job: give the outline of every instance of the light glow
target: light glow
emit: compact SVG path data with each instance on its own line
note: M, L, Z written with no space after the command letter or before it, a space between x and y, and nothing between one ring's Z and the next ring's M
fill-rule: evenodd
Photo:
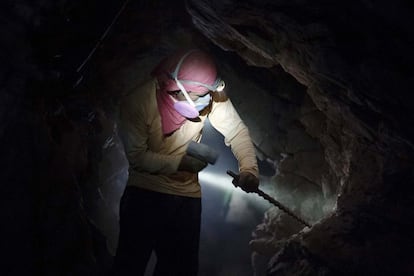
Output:
M263 209L264 210L273 206L255 193L248 193L244 192L241 188L235 187L232 183L233 178L225 173L212 172L208 170L204 170L199 173L199 181L202 186L207 185L212 187L217 188L223 191L223 193L230 193L233 198L239 198L252 203L255 208Z
M209 170L204 170L199 173L199 180L201 184L210 185L223 190L232 192L237 190L242 193L244 193L240 188L236 188L232 183L233 178L225 173L221 174L215 172L207 171Z

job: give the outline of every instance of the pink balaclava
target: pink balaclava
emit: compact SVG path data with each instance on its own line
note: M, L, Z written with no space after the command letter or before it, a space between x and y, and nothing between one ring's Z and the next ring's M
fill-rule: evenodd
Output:
M192 50L188 51L180 51L162 60L151 73L158 81L159 88L157 91L157 98L158 108L161 116L163 133L167 134L171 133L180 127L185 122L186 118L194 118L199 115L197 110L188 103L184 101L175 101L167 91L185 90L189 93L204 94L210 90L214 90L218 83L216 66L212 58L200 50Z

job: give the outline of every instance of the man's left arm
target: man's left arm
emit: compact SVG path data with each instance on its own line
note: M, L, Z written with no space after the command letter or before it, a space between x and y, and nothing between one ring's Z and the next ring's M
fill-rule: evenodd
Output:
M218 103L213 103L213 107L211 112L209 115L209 119L214 128L218 130L225 138L225 144L230 147L239 164L239 168L240 176L237 185L247 192L253 192L257 190L260 181L258 180L259 174L255 151L248 129L242 120L229 99L227 101Z

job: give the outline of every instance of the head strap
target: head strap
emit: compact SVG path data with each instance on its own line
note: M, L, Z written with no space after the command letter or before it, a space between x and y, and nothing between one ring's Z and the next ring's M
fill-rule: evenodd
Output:
M185 88L180 81L179 79L178 81L178 73L181 66L186 57L188 56L196 50L191 50L184 55L183 56L178 63L174 71L171 75L172 77L175 81L177 85L183 93L186 99L189 104L195 107L195 103L193 102Z
M175 69L171 74L171 76L175 81L177 85L183 93L187 101L194 107L194 103L191 99L183 84L195 85L202 86L206 88L211 91L221 91L223 90L225 85L224 81L217 77L213 85L210 85L196 81L190 80L179 80L178 78L178 74L181 67L184 61L189 55L198 50L194 49L193 49L184 54L179 61Z

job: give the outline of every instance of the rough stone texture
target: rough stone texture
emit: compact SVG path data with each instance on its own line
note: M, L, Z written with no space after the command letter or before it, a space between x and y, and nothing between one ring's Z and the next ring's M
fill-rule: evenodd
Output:
M413 249L412 235L399 236L398 231L405 233L412 230L410 205L412 176L413 148L412 115L412 97L408 91L412 90L412 78L407 65L413 61L411 32L407 27L412 23L407 15L406 2L399 1L387 12L387 2L377 3L366 1L343 2L305 1L248 1L241 5L235 1L227 1L219 7L214 1L189 1L188 9L197 28L222 49L238 53L247 63L264 67L269 67L279 64L299 82L307 87L307 93L317 108L309 108L300 119L309 134L318 139L324 150L324 157L332 174L325 174L323 184L330 193L340 186L336 212L316 225L306 232L293 237L283 245L283 250L273 258L269 271L269 275L321 275L341 273L346 274L408 274L414 269L405 254ZM281 167L290 170L294 167L287 160ZM397 231L396 224L401 225Z
M92 160L97 153L88 145L100 131L100 122L94 119L98 106L91 98L89 93L80 93L71 87L80 76L75 73L76 69L99 34L96 28L103 23L95 9L97 1L2 1L0 10L1 22L0 55L1 59L0 74L0 134L1 152L0 157L1 193L2 249L3 255L0 275L84 275L101 274L110 263L103 235L92 222L84 205L86 175L91 175ZM86 24L92 17L97 20Z
M414 267L404 254L413 250L412 235L398 235L412 230L410 206L412 176L413 150L412 118L412 98L408 92L412 89L412 77L407 66L414 59L409 50L413 43L407 27L410 21L409 17L403 18L407 11L404 2L397 2L389 12L384 12L388 6L385 1L379 4L363 1L326 3L322 1L257 1L240 5L228 0L221 9L207 1L190 1L188 7L196 27L222 49L236 52L249 63L267 68L278 63L299 82L307 87L307 93L317 108L304 113L300 120L305 126L308 133L318 139L324 149L324 157L330 168L324 168L325 173L325 187L340 186L336 212L316 225L310 231L292 237L273 258L268 275L323 275L340 273L345 275L356 274L396 274L413 272ZM301 159L297 153L280 166L290 171L302 163L290 164L290 159ZM323 177L324 173L314 171L316 176ZM402 227L397 231L396 222ZM309 178L309 173L302 176Z
M1 209L2 221L14 221L4 226L6 265L0 269L7 275L102 274L107 268L116 243L117 200L126 178L126 163L116 131L116 110L119 99L138 84L161 57L176 47L199 47L213 53L217 58L222 76L228 83L228 93L251 131L259 158L275 167L276 173L266 184L272 195L315 224L311 229L304 229L275 208L268 210L262 224L258 225L251 242L257 275L264 275L269 260L268 275L398 275L414 273L410 252L414 249L412 204L413 199L413 98L412 9L403 1L296 1L209 1L203 0L185 1L132 1L93 58L81 72L75 72L120 8L119 1L20 1L2 1L0 88L0 128L2 191Z

